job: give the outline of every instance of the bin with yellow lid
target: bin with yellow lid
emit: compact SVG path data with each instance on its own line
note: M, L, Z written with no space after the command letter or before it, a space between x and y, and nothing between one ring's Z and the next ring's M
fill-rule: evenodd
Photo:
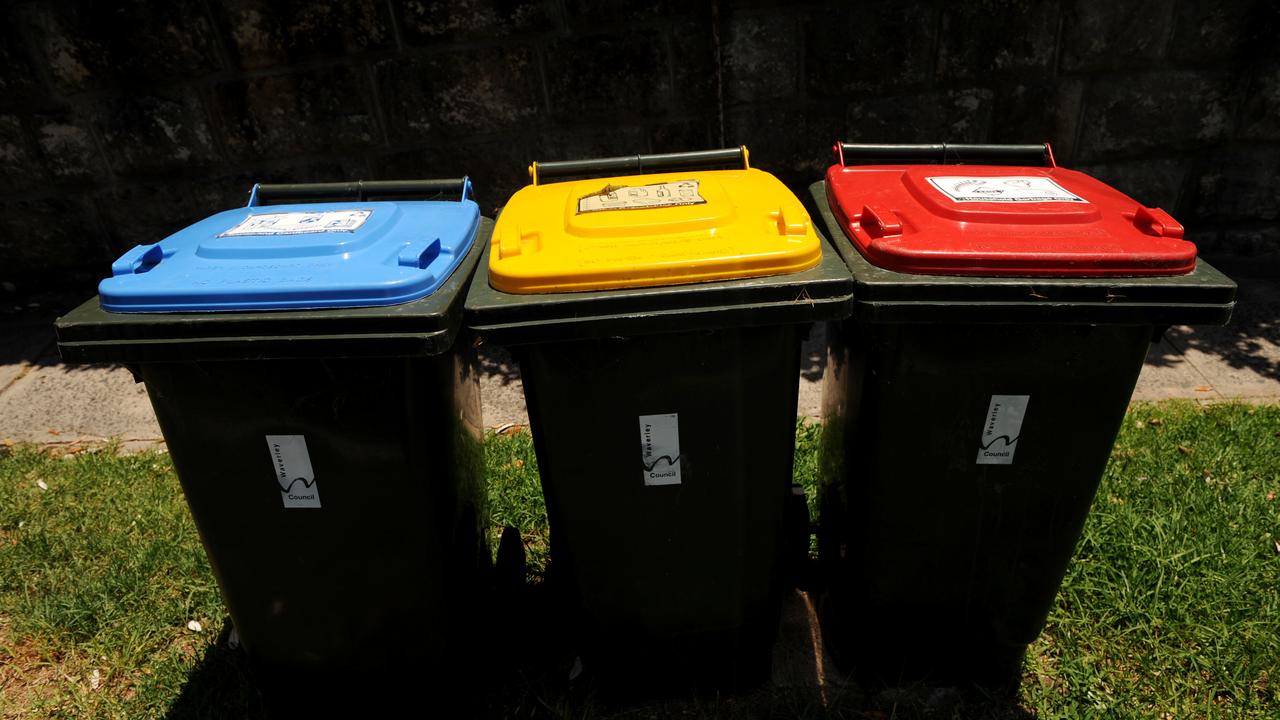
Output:
M549 577L573 607L584 665L605 684L745 687L767 678L781 595L787 588L785 562L797 397L801 339L811 322L848 316L852 281L796 196L771 174L749 167L746 148L534 164L530 184L511 197L497 222L488 257L468 292L467 323L485 342L508 345L520 366L552 532ZM807 534L807 514L789 527Z

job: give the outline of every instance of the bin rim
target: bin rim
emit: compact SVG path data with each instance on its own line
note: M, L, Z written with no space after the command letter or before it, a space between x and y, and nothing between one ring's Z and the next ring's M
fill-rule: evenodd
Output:
M96 296L56 320L57 345L65 363L125 363L252 359L424 356L448 352L461 332L466 289L492 235L493 221L481 215L474 242L433 294L421 299L394 305L293 310L272 310L232 312L112 313L102 309Z
M985 324L1009 324L1021 322L1049 322L1079 324L1119 324L1165 326L1179 324L1222 325L1229 321L1235 302L1236 283L1201 259L1194 270L1186 275L1121 277L1038 277L927 275L904 273L879 267L868 261L846 237L828 203L827 183L822 179L809 186L809 199L816 223L821 225L851 276L854 296L852 318L867 322L965 322Z

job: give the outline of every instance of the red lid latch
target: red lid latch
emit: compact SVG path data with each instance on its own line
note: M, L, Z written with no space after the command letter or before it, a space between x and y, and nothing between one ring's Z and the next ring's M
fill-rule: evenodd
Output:
M881 206L864 205L859 221L862 228L870 237L877 238L902 235L902 224L898 216L888 209Z
M1143 232L1154 236L1181 239L1184 235L1184 227L1160 208L1148 208L1139 206L1134 214L1133 222L1136 227Z

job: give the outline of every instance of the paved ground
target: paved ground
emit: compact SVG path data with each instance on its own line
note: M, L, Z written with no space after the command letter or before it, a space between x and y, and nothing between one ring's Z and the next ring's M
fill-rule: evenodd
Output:
M39 301L32 306L0 308L9 311L0 317L0 440L66 445L117 437L133 447L154 443L161 437L143 387L135 383L128 370L117 367L75 367L59 364L51 322L68 301L62 298ZM1235 318L1223 328L1172 328L1150 351L1134 397L1135 401L1181 398L1209 401L1237 399L1280 403L1280 280L1242 280ZM483 398L486 425L527 424L519 372L504 352L493 350L484 355ZM821 379L824 368L823 333L817 327L803 348L799 414L816 417L820 414Z

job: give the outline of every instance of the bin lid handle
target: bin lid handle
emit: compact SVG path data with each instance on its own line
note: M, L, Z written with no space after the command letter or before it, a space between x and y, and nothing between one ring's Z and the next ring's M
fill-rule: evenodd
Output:
M458 178L378 181L362 181L292 184L254 184L247 207L255 207L275 201L284 202L316 202L330 200L345 200L364 201L371 198L415 197L421 199L456 199L460 202L472 199L472 184L468 176Z
M720 169L726 167L749 169L749 152L745 145L733 148L660 154L634 155L587 159L531 163L528 170L533 186L551 177L599 177L629 174L645 174L684 169Z

